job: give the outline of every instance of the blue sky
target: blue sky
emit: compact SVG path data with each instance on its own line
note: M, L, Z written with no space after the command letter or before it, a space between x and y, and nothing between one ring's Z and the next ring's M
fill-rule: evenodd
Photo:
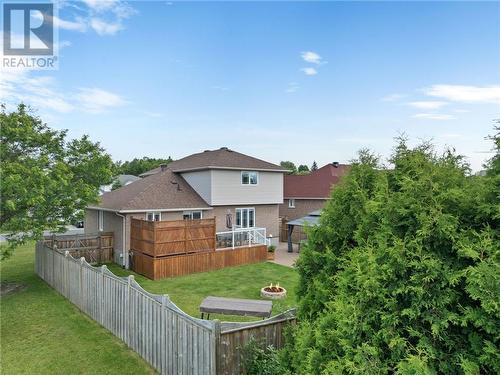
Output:
M389 156L397 134L406 133L413 143L432 139L440 149L449 144L468 157L473 169L478 170L492 146L483 137L492 133L493 119L500 118L500 3L456 2L382 2L216 2L107 2L88 0L84 2L59 2L59 71L0 72L0 100L12 105L19 100L32 104L49 125L59 129L69 129L70 137L88 133L109 151L115 160L146 156L179 158L194 152L226 146L270 161L290 160L310 165L314 159L321 165L333 161L348 162L360 148L367 147L385 157Z

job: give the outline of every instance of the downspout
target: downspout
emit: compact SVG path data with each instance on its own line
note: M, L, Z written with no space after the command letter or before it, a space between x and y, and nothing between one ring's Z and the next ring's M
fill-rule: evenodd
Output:
M116 215L122 218L122 248L123 266L125 269L129 269L129 261L128 252L126 248L126 219L125 215L120 214L117 212L115 212Z

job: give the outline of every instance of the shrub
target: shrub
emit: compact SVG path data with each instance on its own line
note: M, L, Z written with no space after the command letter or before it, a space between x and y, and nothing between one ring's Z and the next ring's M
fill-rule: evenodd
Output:
M249 375L283 375L290 374L288 370L282 365L279 352L274 347L269 346L263 350L263 345L252 338L243 349L243 360L244 374Z
M364 150L349 174L332 192L332 198L323 211L319 226L310 229L307 242L297 263L300 276L298 313L301 321L288 345L286 363L298 374L333 374L344 373L459 374L500 373L500 351L498 346L500 335L500 175L491 171L498 162L498 154L492 161L486 177L471 176L468 165L450 150L439 156L428 143L411 149L401 139L391 159L393 169L381 169L376 158Z
M274 253L276 249L276 246L273 245L269 245L271 246L268 246L267 250L269 251L267 252Z

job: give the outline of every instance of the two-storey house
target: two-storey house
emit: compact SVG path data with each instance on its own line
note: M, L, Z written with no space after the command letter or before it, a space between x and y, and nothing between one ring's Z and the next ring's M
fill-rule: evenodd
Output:
M141 218L147 220L170 220L210 218L216 217L216 228L217 232L230 231L236 228L250 228L255 227L266 228L266 236L275 244L279 239L279 205L283 203L283 176L286 170L279 166L223 147L217 150L200 152L172 162L166 166L161 166L141 175L142 179L121 188L102 195L98 205L88 207L86 212L85 233L95 233L101 231L114 233L115 262L127 266L127 255L130 248L130 218Z

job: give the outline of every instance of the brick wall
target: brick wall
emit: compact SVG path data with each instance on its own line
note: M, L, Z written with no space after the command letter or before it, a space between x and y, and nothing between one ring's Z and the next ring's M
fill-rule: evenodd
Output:
M293 220L302 217L307 216L311 212L322 209L326 203L328 199L295 199L295 208L289 208L289 199L284 199L284 203L279 205L279 216L287 221Z

